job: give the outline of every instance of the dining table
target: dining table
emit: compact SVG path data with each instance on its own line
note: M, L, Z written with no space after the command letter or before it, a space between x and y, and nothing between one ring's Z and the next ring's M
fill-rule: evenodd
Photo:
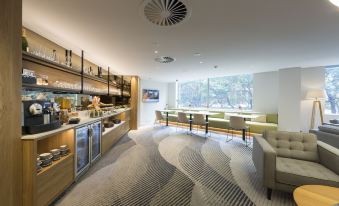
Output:
M163 110L157 110L159 111L166 114L166 126L168 126L169 118L169 113L175 112L175 110L171 110L165 109Z
M249 114L233 113L225 113L225 117L226 115L229 116L234 116L243 118L246 122L247 119L254 119L258 117L260 117L260 115L256 114ZM242 138L245 142L246 135L246 131L244 128L242 131Z
M200 114L205 116L205 123L206 121L205 130L206 135L208 132L208 128L209 124L208 120L209 116L214 115L216 115L220 113L215 113L207 111L186 111L183 113L188 114L189 114L189 116L190 131L192 131L192 127L193 117L194 114Z

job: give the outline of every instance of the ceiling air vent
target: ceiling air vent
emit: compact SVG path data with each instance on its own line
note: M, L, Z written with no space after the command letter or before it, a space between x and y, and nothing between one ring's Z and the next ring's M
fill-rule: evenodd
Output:
M147 20L148 20L152 23L161 26L172 26L180 23L184 20L187 19L190 13L184 0L146 0L144 3L144 14Z
M171 57L159 57L155 58L155 61L161 63L166 63L164 64L170 63L175 61L175 59Z

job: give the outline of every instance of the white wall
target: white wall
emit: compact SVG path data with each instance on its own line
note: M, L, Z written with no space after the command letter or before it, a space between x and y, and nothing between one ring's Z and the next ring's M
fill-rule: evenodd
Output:
M141 79L140 84L140 97L141 97L139 101L140 105L139 114L140 119L139 123L141 127L142 126L153 124L155 119L155 110L159 110L165 108L168 101L168 83L159 82L148 80ZM146 103L142 101L142 90L144 89L154 89L159 90L160 94L160 98L159 102L153 103Z
M168 83L168 104L169 108L175 108L177 105L177 83L175 82L171 82L173 83Z
M257 73L253 75L253 109L254 111L266 114L276 114L278 113L278 109L279 87L279 73L276 71L271 72Z
M301 126L300 119L300 115L301 85L301 72L300 68L288 68L279 70L279 100L278 104L279 126L279 130L286 131L300 131Z
M279 70L279 107L278 111L279 117L279 130L290 131L300 131L307 132L310 130L310 126L311 116L312 112L313 100L307 100L305 99L307 91L311 89L324 89L325 85L325 71L324 67L316 67L312 68L293 68L283 69ZM315 128L320 124L320 118L319 111L316 115ZM324 102L322 104L324 107Z

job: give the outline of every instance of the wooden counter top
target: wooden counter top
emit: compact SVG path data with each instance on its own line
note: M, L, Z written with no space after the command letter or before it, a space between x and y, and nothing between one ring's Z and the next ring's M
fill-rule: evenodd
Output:
M81 119L80 123L78 124L65 124L60 127L60 128L53 130L41 133L35 134L25 135L20 138L23 140L40 140L48 137L65 131L71 129L81 127L87 124L90 124L95 122L100 121L103 119L118 115L127 111L132 110L129 108L125 109L120 109L118 110L114 113L101 117L95 118L91 118Z

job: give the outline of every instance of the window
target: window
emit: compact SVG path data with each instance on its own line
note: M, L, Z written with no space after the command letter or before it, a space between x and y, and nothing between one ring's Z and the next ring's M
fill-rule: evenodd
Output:
M207 101L208 95L208 81L206 80L197 80L199 81L195 81L187 82L179 84L179 92L178 98L179 96L179 101L178 106L181 107L191 107L189 106L196 107L207 107L208 103Z
M325 113L334 114L339 114L339 67L333 67L329 68L326 68L325 77L325 88L327 96L325 109Z
M178 98L179 99L178 106L181 107L190 107L188 106L197 107L224 108L229 109L235 109L240 107L243 109L252 109L253 78L252 75L240 75L238 76L228 76L188 82L183 83L179 83L179 87Z

